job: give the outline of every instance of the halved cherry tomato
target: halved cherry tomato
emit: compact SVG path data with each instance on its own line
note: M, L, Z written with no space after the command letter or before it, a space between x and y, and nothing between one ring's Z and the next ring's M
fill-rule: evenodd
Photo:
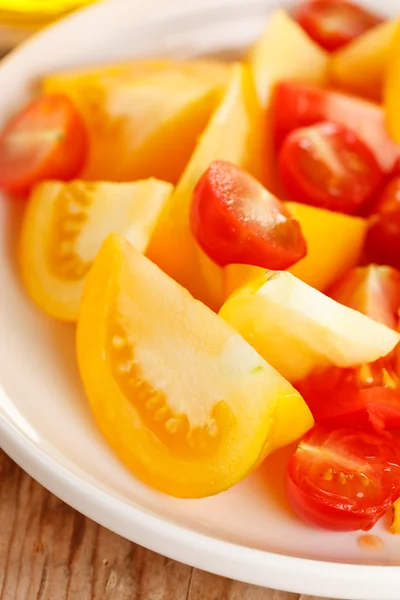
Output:
M289 134L284 142L279 155L279 171L282 182L292 200L306 204L344 213L353 213L372 197L382 180L383 174L373 154L354 132L340 125L330 122L323 122L318 124L298 129Z
M393 141L388 133L382 108L376 104L360 98L314 86L290 82L282 82L276 86L271 109L271 116L274 129L274 138L276 146L279 149L287 135L295 129L317 123L321 121L332 121L353 130L357 135L371 150L384 172L391 173L400 154L400 146Z
M264 188L260 183L244 170L230 163L223 161L214 161L202 177L195 188L191 210L191 229L198 243L211 259L221 266L235 263L252 265L272 269L286 269L306 255L307 247L298 222L278 199Z
M400 270L400 176L397 176L389 183L375 207L375 214L371 217L369 230L368 230L365 247L367 258L371 261L381 264L387 264Z
M382 18L361 7L346 0L311 0L301 4L295 12L295 17L298 22L313 40L328 51L333 51L343 46L373 27L382 22Z
M328 291L328 295L335 300L368 316L396 330L399 321L398 312L400 308L400 272L390 267L371 264L367 266L353 268Z
M78 175L84 164L87 152L87 138L85 128L77 111L72 103L67 97L60 95L42 96L30 104L23 110L12 118L0 136L0 187L13 194L27 194L32 186L46 179L70 180Z
M400 496L400 447L391 440L387 440L375 434L350 429L332 430L317 426L303 438L288 465L286 482L288 497L295 512L304 520L310 524L337 531L368 530L384 515L386 511Z
M349 427L367 430L374 430L379 433L400 428L400 379L395 370L394 355L373 363L352 369L333 368L315 373L296 386L306 401L317 423L334 428Z

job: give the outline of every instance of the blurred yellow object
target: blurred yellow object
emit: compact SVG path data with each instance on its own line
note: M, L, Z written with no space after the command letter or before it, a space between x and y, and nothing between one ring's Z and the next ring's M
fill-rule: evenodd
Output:
M93 3L98 0L0 0L0 52L3 52L11 48L20 42L40 28L65 15L79 8Z

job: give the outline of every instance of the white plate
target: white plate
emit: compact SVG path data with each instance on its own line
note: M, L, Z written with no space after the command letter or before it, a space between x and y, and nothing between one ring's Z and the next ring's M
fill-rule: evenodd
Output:
M215 498L196 501L181 501L161 495L145 487L127 472L106 445L95 427L78 377L74 352L74 328L45 318L30 302L21 287L15 266L15 245L20 217L20 207L0 200L1 346L0 431L2 447L29 473L59 497L99 523L136 542L170 557L215 573L265 586L309 594L363 600L398 600L400 587L400 539L385 533L381 524L375 532L385 541L382 549L370 553L358 547L359 534L336 534L310 528L295 518L279 498L282 474L278 467L269 471L268 466L234 489ZM261 31L268 11L279 3L266 0L203 0L196 5L184 1L180 10L169 7L150 11L152 16L144 18L145 9L130 0L117 0L97 5L50 28L16 51L0 68L0 123L32 93L32 87L41 75L54 69L124 59L139 55L173 55L186 56L244 47ZM385 4L388 12L394 11L398 0Z

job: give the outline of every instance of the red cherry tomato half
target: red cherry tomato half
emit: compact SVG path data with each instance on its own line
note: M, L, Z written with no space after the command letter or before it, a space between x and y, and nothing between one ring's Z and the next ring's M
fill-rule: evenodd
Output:
M382 433L400 428L400 379L395 370L395 356L391 355L372 364L350 369L333 368L316 373L297 385L299 391L307 403L317 423L333 428L352 427Z
M295 17L298 22L312 39L328 51L334 51L348 43L370 29L382 22L382 18L359 6L345 0L313 0L302 3L295 12Z
M360 98L314 86L290 82L282 82L276 85L272 101L271 112L273 131L276 148L279 149L287 135L295 129L324 121L331 121L342 125L354 131L361 140L371 149L383 171L390 174L393 170L396 162L400 156L400 146L391 139L386 128L385 117L382 108L376 104Z
M368 260L381 264L389 265L400 270L400 177L395 177L387 186L375 207L375 213L370 220L370 226L367 235L365 250Z
M328 295L336 301L362 313L371 318L382 323L391 328L397 329L399 321L398 313L400 309L400 271L390 267L373 265L353 268L330 289Z
M310 524L337 531L368 530L384 515L386 511L400 496L400 455L399 446L392 440L387 440L375 434L348 429L330 430L317 425L303 439L288 464L286 482L288 497L295 512L304 520Z
M286 269L305 256L307 251L306 244L299 224L281 202L248 173L234 165L223 161L215 161L202 176L195 189L190 216L192 231L198 243L211 259L221 266L236 263L252 265L270 269Z
M293 131L284 142L279 155L279 171L282 182L292 200L330 210L346 213L353 213L369 199L381 183L383 174L373 154L354 132L340 125L330 122L323 122L318 124Z
M19 195L28 193L33 185L45 179L53 179L68 180L77 176L83 167L87 151L87 138L84 125L77 111L72 103L68 98L61 95L42 96L30 104L22 111L12 118L0 136L0 186L8 192Z

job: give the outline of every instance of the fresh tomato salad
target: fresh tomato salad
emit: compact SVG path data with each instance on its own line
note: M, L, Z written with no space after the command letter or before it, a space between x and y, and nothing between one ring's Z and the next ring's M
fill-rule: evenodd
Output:
M21 278L31 299L52 318L77 323L77 358L80 374L95 420L110 446L136 477L161 492L183 498L200 498L223 492L242 480L280 447L293 447L286 469L286 492L294 513L311 525L337 531L368 530L387 514L393 533L400 533L400 22L388 20L346 0L309 0L290 11L277 10L242 61L150 59L50 74L43 79L40 96L10 118L0 134L0 184L7 202L26 203L19 244Z

